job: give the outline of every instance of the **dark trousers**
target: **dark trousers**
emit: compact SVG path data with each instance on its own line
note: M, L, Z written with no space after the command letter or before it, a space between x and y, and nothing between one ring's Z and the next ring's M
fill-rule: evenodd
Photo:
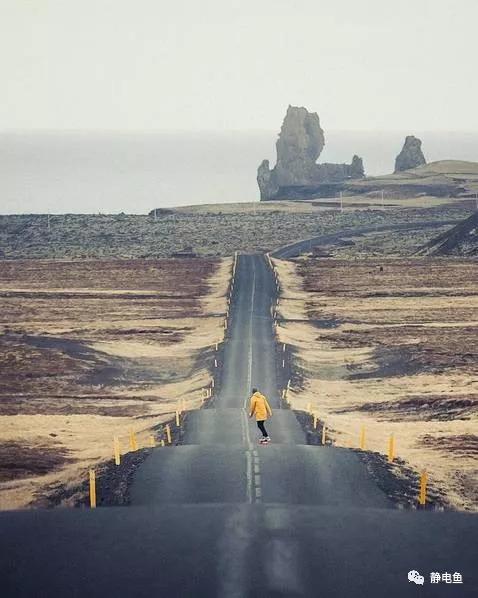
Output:
M257 425L263 436L263 437L267 437L268 435L264 425L264 420L260 420L262 421L257 421Z

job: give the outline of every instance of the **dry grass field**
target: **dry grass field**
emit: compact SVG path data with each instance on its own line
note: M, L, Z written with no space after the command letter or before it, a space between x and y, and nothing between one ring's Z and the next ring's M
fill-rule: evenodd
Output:
M289 343L293 351L294 384L290 396L293 408L305 409L309 401L321 420L325 420L335 445L358 448L360 429L365 426L367 449L385 454L390 434L395 434L397 455L418 472L425 469L429 472L430 481L450 505L456 508L478 510L478 262L457 259L361 259L351 260L306 258L291 262L275 260L282 288L279 310L281 341Z
M78 497L70 492L85 476L88 468L112 457L113 435L119 435L123 452L128 450L129 429L137 433L140 446L146 445L153 426L172 417L180 398L189 409L200 405L203 388L209 384L214 345L223 339L223 320L226 304L225 296L230 276L231 259L166 259L161 260L44 261L34 260L0 261L0 508L21 508L33 503L47 504L49 495L63 488L67 504L73 504Z

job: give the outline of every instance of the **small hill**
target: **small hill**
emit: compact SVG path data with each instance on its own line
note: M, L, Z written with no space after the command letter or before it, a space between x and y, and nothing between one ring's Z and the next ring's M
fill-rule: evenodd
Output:
M478 256L478 211L468 218L451 229L430 241L417 252L420 255L445 255Z
M444 160L434 162L393 174L376 177L369 177L359 180L350 182L347 186L347 190L357 193L375 192L381 190L392 193L398 197L411 197L424 194L440 197L473 197L478 191L478 162L471 162L455 160Z

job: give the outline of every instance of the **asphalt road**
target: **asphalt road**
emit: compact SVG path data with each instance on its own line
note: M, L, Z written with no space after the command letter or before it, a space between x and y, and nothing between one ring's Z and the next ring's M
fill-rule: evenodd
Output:
M392 506L367 473L364 465L353 452L329 447L307 447L304 434L292 411L280 409L271 308L276 296L274 277L265 257L261 255L242 255L238 258L232 299L230 336L225 347L221 389L212 409L198 411L188 416L183 445L172 449L155 451L142 466L135 477L131 496L133 505L154 505L160 503L276 503L294 505L338 505L388 508ZM255 422L247 417L248 400L253 386L259 388L270 400L275 415L265 424L273 442L266 446L258 444L260 435Z
M410 223L401 223L393 225L389 224L355 228L351 229L345 229L336 233L318 236L296 242L273 251L271 255L276 258L285 259L299 256L302 253L311 251L312 247L319 245L332 244L345 237L369 234L369 233L390 231L390 232L406 230L420 230L428 228L436 228L448 225L454 226L460 222L460 220L441 220L439 221L430 221Z
M274 280L264 256L243 255L238 259L231 312L230 337L226 344L221 387L213 407L189 414L182 446L157 448L137 471L131 493L133 507L80 510L0 513L1 596L30 597L162 596L235 598L284 597L374 597L433 596L477 596L477 564L478 517L471 514L398 511L375 485L362 463L349 451L328 447L307 446L301 429L291 410L280 410L270 308L275 296ZM268 426L272 444L260 447L255 422L248 419L245 404L252 386L258 386L270 399L275 413ZM430 572L461 572L464 584L430 584ZM423 587L408 582L407 572L414 568L426 577Z

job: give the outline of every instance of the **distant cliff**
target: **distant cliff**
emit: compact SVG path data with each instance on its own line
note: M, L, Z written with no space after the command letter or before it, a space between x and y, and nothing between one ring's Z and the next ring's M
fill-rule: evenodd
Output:
M325 144L324 133L317 113L310 113L306 108L289 106L286 113L276 145L277 159L275 167L270 169L269 160L264 160L258 168L257 179L262 200L295 198L320 195L321 186L328 191L331 185L337 184L350 179L364 178L364 171L362 159L357 156L353 157L351 164L336 164L330 163L316 164Z

